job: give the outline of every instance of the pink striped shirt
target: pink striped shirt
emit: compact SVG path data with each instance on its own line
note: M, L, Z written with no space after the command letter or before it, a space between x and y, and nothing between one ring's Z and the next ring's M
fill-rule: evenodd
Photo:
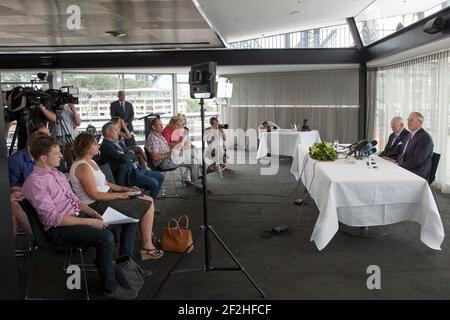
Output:
M80 200L74 193L71 188L66 176L55 168L50 170L35 166L31 174L28 176L23 185L23 190L25 198L29 201L36 210L40 220L46 231L50 228L59 226L64 215L75 215L78 213Z

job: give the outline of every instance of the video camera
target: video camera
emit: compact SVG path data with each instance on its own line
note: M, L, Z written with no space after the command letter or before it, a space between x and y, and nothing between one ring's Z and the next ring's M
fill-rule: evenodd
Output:
M65 86L58 89L49 89L44 92L49 96L46 102L46 106L47 106L54 110L59 110L66 104L78 104L79 102L78 97L74 96L78 94L78 88L74 88L73 86Z
M26 87L18 86L6 92L6 98L8 102L8 110L11 112L17 112L21 111L25 109L32 109L35 107L45 103L47 99L47 95L42 90L35 87Z
M78 97L73 96L78 93L78 88L68 87L61 87L60 90L56 89L49 89L45 91L36 87L26 87L18 86L9 91L6 92L6 98L8 102L8 110L13 113L21 111L33 109L41 105L44 105L56 111L61 109L63 105L67 103L78 104Z

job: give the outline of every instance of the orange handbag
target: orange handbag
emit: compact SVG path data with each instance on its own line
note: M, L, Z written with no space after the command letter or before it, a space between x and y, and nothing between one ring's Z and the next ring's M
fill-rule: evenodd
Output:
M192 241L192 235L191 230L188 229L189 221L187 215L183 215L177 219L171 218L168 223L168 227L163 229L163 234L161 242L162 248L165 251L171 252L184 253L189 246L189 248L186 253L190 253L194 248ZM186 221L185 227L180 227L180 222L184 217ZM174 227L171 226L172 222L176 223Z

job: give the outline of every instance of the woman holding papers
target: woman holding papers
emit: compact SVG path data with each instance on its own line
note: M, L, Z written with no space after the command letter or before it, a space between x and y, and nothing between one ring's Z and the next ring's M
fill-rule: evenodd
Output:
M154 210L153 199L146 195L138 196L140 190L136 187L130 188L117 185L108 182L105 176L96 163L92 158L99 153L99 146L94 136L89 133L80 133L74 141L74 146L73 150L77 157L76 161L72 166L70 172L70 180L73 190L80 200L101 214L102 214L110 207L126 215L139 220L142 240L142 246L140 252L141 260L153 259L157 259L163 256L164 252L155 248L152 239L153 230Z

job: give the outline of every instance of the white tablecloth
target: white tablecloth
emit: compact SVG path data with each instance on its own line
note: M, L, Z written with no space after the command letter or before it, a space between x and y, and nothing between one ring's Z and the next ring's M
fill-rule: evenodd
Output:
M286 129L282 131L263 132L260 137L260 141L257 154L257 159L263 158L269 153L275 155L294 156L297 145L301 144L306 147L308 147L316 142L321 142L319 132L315 130L305 132L293 131L285 131Z
M441 219L430 188L426 180L404 169L393 163L376 156L372 156L378 168L368 168L365 160L341 159L331 162L316 161L307 155L309 149L299 146L295 155L291 171L297 180L301 177L303 183L318 206L320 213L311 237L319 250L323 249L333 237L339 228L338 221L350 226L367 226L386 225L408 220L418 222L421 226L420 240L431 248L439 250L445 235Z

